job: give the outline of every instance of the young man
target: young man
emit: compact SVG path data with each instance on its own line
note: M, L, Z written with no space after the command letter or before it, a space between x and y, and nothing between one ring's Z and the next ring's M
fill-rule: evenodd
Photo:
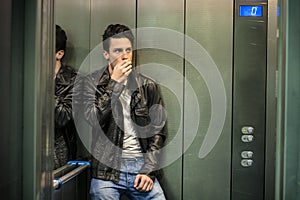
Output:
M72 67L64 65L62 61L66 51L66 45L67 37L65 32L60 26L56 25L56 50L55 59L56 57L54 76L55 74L55 132L54 155L54 169L58 168L66 164L70 160L76 158L76 134L77 134L72 115L72 91L77 73Z
M166 116L164 112L162 98L157 84L152 80L140 74L134 69L133 60L134 37L129 28L124 25L117 24L113 24L108 26L103 35L103 55L108 63L107 67L92 73L87 76L84 91L85 114L86 118L93 128L92 133L92 176L90 192L92 199L120 199L121 195L125 195L131 199L165 199L162 189L157 179L158 172L160 167L159 162L160 152L166 137Z

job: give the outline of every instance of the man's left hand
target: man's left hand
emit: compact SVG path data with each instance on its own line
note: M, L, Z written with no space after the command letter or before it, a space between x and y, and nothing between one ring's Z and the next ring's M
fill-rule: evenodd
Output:
M151 191L154 185L154 183L152 179L148 176L143 174L138 174L136 177L135 182L134 180L134 185L135 189L141 192L147 192Z

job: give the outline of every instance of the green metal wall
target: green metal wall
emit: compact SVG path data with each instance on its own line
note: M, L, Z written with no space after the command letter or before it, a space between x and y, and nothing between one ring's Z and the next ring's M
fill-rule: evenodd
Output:
M300 199L300 189L299 185L300 177L300 137L299 133L300 127L300 105L299 101L300 97L300 56L300 25L299 21L300 17L299 11L300 7L300 2L296 0L287 1L287 14L286 39L286 50L285 55L286 59L285 66L286 64L285 83L285 105L284 122L285 120L284 129L284 171L283 194L284 200L296 200Z
M51 190L50 183L52 178L50 171L52 167L48 159L51 152L52 139L50 138L53 134L52 119L52 109L47 109L52 102L53 93L52 90L53 86L52 65L53 58L52 49L52 35L51 25L53 21L51 11L51 2L42 4L34 0L22 1L16 0L2 2L1 11L4 15L1 18L1 32L5 33L1 36L1 47L4 58L0 57L4 65L1 66L1 93L2 91L1 104L3 109L1 112L1 170L2 174L0 186L1 192L1 196L6 199L31 199L33 200L41 198L47 199L45 194Z
M23 137L22 135L23 107L22 103L23 95L22 87L23 81L23 64L24 38L23 40L24 26L23 21L24 15L23 2L14 2L6 0L1 3L0 13L1 12L0 25L1 23L1 35L0 39L1 51L0 57L1 61L0 75L1 105L0 125L1 129L0 150L0 160L2 161L0 167L1 174L0 183L0 193L5 194L6 199L22 199L22 141ZM13 48L17 46L20 48Z

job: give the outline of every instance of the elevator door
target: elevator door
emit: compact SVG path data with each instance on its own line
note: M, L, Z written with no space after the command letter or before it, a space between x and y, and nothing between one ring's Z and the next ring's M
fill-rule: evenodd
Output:
M234 74L239 65L235 65L234 59L235 37L236 32L235 21L237 8L232 0L206 0L202 1L192 0L158 0L146 1L118 0L114 1L106 0L89 0L84 4L80 1L65 0L56 2L56 8L60 8L56 15L56 22L66 28L73 46L77 53L77 59L73 58L68 59L75 67L86 72L92 71L105 66L105 61L102 57L101 46L102 34L107 25L113 23L120 23L125 24L132 28L137 37L137 64L141 72L154 79L160 84L168 117L168 137L164 151L164 156L162 160L164 176L160 181L165 192L167 199L177 200L184 199L192 200L205 199L223 200L236 199L262 199L263 190L258 190L260 198L253 198L252 193L258 193L247 189L247 180L241 178L250 171L263 170L264 157L262 156L255 162L254 166L246 168L241 165L240 151L245 150L243 145L235 149L234 145L240 145L242 133L234 129L236 117L247 115L247 111L254 110L256 105L252 104L253 108L247 107L245 112L239 114L239 110L234 110L236 102L232 101L235 97L234 88L239 88L241 80L235 79ZM61 9L67 4L79 12L71 18L67 18L66 10ZM259 184L264 187L264 173L257 173ZM86 148L89 149L90 140L86 135L81 137ZM264 79L258 87L265 88L266 83ZM264 148L263 140L259 142L259 150ZM265 92L256 98L265 99ZM255 168L256 163L260 163L260 169ZM266 63L260 66L265 70ZM240 77L245 74L239 70ZM88 128L84 124L81 129ZM261 130L260 134L264 134L265 130ZM248 93L243 91L242 96ZM262 155L265 152L256 152ZM253 125L247 123L243 126ZM85 29L80 29L82 24ZM240 130L242 126L235 129ZM244 173L239 175L238 171ZM76 30L80 32L73 33Z
M155 37L150 41L143 41L144 35L137 36L141 41L141 48L147 42L155 45L155 49L146 49L141 51L138 57L140 65L147 63L159 63L155 69L150 64L140 69L150 75L155 71L162 74L152 78L161 80L163 95L166 102L166 109L168 113L169 126L168 150L165 155L167 162L171 161L170 157L175 157L174 154L181 154L178 158L164 168L164 178L162 182L168 199L230 199L231 163L231 90L232 80L233 6L231 1L203 1L189 0L163 1L155 0L150 2L139 1L137 7L137 27L158 27L158 30L151 34ZM166 28L176 32L162 30ZM168 79L172 83L167 83L164 79Z

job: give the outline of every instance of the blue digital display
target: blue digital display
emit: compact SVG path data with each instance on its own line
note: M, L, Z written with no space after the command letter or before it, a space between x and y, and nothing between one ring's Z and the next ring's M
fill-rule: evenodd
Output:
M262 17L263 13L263 6L256 6L242 5L241 4L240 9L239 15L242 17Z

